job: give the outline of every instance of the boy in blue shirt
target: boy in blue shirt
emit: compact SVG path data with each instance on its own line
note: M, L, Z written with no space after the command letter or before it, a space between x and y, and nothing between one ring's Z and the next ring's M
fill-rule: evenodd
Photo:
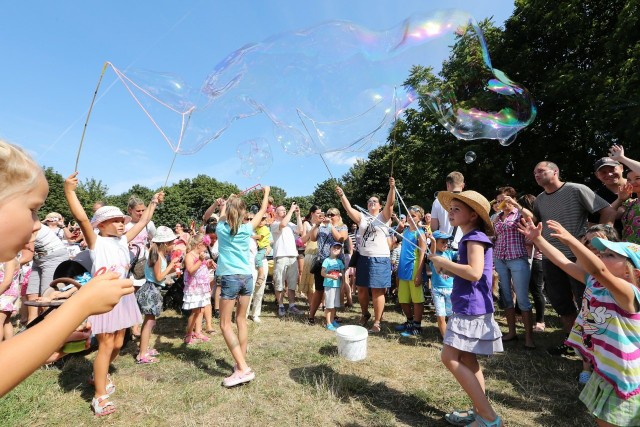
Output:
M340 292L343 273L345 269L344 263L339 257L342 253L342 243L335 242L331 247L329 257L323 260L321 274L324 279L323 283L325 295L325 316L328 330L334 331L341 326L335 319L336 308L340 307Z
M437 271L433 264L434 263L428 262L432 272L431 281L431 289L432 297L435 308L438 328L443 338L446 331L446 317L452 314L451 294L453 286L453 277L442 271ZM449 248L449 240L453 237L438 230L432 233L431 246L431 252L444 257L452 261L457 261L457 251Z

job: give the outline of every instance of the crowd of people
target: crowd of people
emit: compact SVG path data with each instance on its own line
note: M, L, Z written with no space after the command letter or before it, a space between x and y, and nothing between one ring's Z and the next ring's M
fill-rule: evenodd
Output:
M206 210L199 228L155 226L151 217L165 195L158 191L148 203L132 196L125 212L97 201L89 218L76 195L78 172L65 179L64 193L74 220L68 221L53 211L41 221L37 214L49 191L41 168L18 147L0 141L2 167L0 201L2 243L0 247L0 364L19 359L21 367L0 380L0 395L7 392L40 365L72 352L84 350L92 340L98 344L90 380L96 390L90 406L96 415L109 415L117 409L110 397L117 387L107 371L120 352L127 328L139 341L136 364L158 364L158 351L148 345L163 307L163 291L172 286L182 287L182 309L189 312L183 342L189 346L209 341L215 317L234 362L233 372L222 381L226 388L252 381L257 376L247 361L248 319L260 324L270 258L277 317L296 316L315 326L317 311L324 309L323 327L332 332L342 326L338 308L351 308L356 297L360 308L359 323L375 335L383 330L387 299L396 299L407 321L394 327L404 337L421 337L426 296L430 295L443 345L441 360L472 400L474 408L449 412L444 418L453 425L502 426L502 421L487 398L483 374L477 356L504 351L503 343L518 341L518 318L524 328L524 349L535 350L535 335L545 332L545 307L548 301L560 318L567 339L546 350L553 356L577 354L582 357L582 371L577 381L584 385L580 398L601 425L639 425L640 419L640 247L640 208L635 197L640 187L640 162L625 157L623 148L615 144L593 167L603 186L594 192L583 184L562 181L558 165L546 160L536 164L532 176L543 191L536 197L507 186L498 189L491 202L480 193L465 189L464 177L458 172L450 172L429 213L418 205L405 206L391 176L384 205L378 195L369 196L366 210L351 204L344 190L336 186L336 196L352 225L346 225L337 206L312 206L305 217L297 205L275 206L266 186L259 209L249 209L238 195L218 199ZM503 311L508 331L504 335L494 318L495 304ZM41 309L65 298L66 302L44 318ZM46 343L33 353L28 344L39 337ZM16 319L28 327L14 337ZM403 212L393 212L398 199ZM61 271L70 277L57 281ZM100 287L107 280L115 286Z

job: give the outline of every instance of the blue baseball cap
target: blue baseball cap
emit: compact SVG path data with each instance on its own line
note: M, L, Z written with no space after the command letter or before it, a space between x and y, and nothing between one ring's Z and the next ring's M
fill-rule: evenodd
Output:
M433 238L434 238L438 240L440 239L444 240L448 240L452 238L453 237L449 234L447 234L439 230L437 230L432 234Z
M640 269L640 247L639 245L627 242L614 242L596 237L591 240L591 243L597 250L602 251L608 249L620 255L627 257L636 268Z

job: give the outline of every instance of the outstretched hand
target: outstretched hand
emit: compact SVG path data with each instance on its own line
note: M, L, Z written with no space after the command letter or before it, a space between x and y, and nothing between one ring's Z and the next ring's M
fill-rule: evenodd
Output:
M624 148L620 145L615 144L610 148L609 153L609 157L614 160L619 161L623 156L624 158Z
M547 226L553 231L549 236L559 239L563 244L574 238L559 222L551 220L547 220Z
M526 239L533 241L537 238L541 237L542 233L542 223L538 223L537 226L534 224L532 218L529 217L525 218L521 218L520 224L518 224L518 231L523 234Z
M87 315L105 313L113 309L123 296L134 292L133 282L129 279L120 279L119 273L113 272L107 272L107 273L94 277L75 294L74 299L84 299L84 308L88 311Z
M392 177L390 177L389 180L389 184L390 188L394 188L395 186L395 179Z
M338 186L336 186L336 190L335 190L338 196L341 197L344 195L344 192L342 188Z

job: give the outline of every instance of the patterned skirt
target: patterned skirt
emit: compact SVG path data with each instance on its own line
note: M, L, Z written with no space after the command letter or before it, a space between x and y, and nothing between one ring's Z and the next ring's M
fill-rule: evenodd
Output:
M135 295L142 315L152 315L157 317L161 315L163 305L162 296L157 285L152 282L146 281L144 285L142 285Z

